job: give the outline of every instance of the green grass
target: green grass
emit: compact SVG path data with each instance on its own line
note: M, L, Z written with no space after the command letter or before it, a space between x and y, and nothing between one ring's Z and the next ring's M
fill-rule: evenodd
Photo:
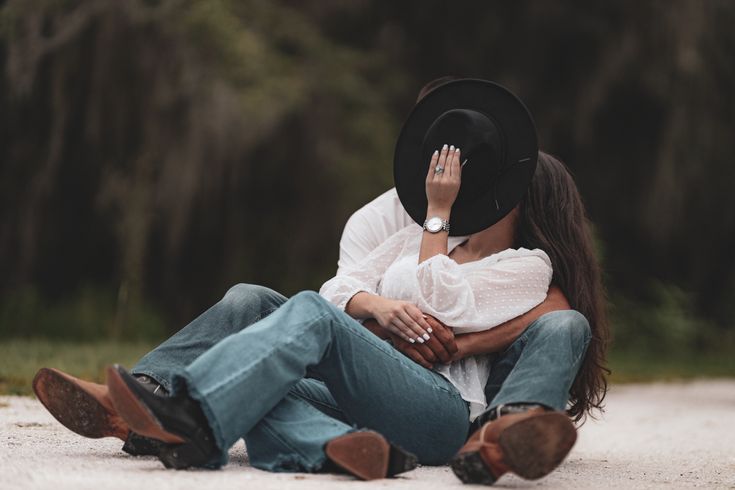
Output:
M117 363L130 367L144 354L154 347L155 343L149 342L129 342L107 341L81 342L55 341L32 339L0 340L0 394L32 395L31 381L40 367L54 367L82 378L101 382L105 379L104 370L107 365Z
M610 379L612 383L625 383L640 382L686 380L697 378L735 378L735 353L721 352L670 354L631 353L613 352L610 358L610 366L613 372Z
M31 382L38 369L42 367L55 367L82 378L102 382L104 378L104 368L111 363L119 363L130 368L144 354L155 346L155 342L134 342L102 341L86 342L15 339L0 341L0 394L32 395ZM682 354L675 356L623 353L611 354L610 365L613 371L611 382L615 384L637 382L666 381L698 378L735 377L735 356L725 353Z

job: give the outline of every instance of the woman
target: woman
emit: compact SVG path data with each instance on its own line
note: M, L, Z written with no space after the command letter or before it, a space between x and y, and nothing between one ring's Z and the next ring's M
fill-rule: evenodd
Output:
M384 477L413 466L398 445L414 453L425 464L444 464L457 452L468 432L473 405L483 405L479 397L471 398L472 380L463 388L452 376L452 364L443 375L416 365L365 330L349 316L313 293L300 293L262 321L214 346L179 375L173 398L159 398L139 388L121 368L110 369L109 385L115 405L134 431L173 444L159 456L168 466L219 466L226 461L227 448L244 434L252 464L262 468L315 470L333 462L362 478ZM433 261L451 268L450 258L468 270L467 284L450 283L460 298L468 299L466 285L482 277L477 271L523 276L529 295L513 288L506 302L477 301L477 311L503 319L497 312L505 302L506 314L515 316L542 300L551 276L550 264L542 251L528 251L499 261L497 256L514 244L516 210L492 227L449 249L447 234L422 232L418 253L421 264ZM410 303L382 301L365 292L353 295L345 305L347 312L356 316L373 315L386 328L414 340L432 332ZM446 149L432 158L426 184L429 214L448 217L459 187L461 152ZM309 373L322 377L343 412L323 413L304 401ZM452 318L469 331L482 323L458 313ZM426 303L440 316L461 302L439 306L442 297ZM483 375L483 360L472 359L464 373ZM351 423L376 430L396 445L391 447L378 433L356 432ZM349 458L356 446L373 455L357 461ZM388 258L386 251L400 241L397 237L375 254ZM391 272L386 265L382 283L389 285ZM540 158L539 165L555 165L555 160ZM451 272L441 268L436 278L447 278ZM568 192L567 188L550 191L552 197ZM559 182L539 182L539 187L555 186ZM356 267L352 278L359 281L361 270ZM516 287L521 281L510 280L506 285ZM333 298L345 298L349 293L336 293ZM412 231L405 229L407 245ZM324 293L336 285L325 284Z

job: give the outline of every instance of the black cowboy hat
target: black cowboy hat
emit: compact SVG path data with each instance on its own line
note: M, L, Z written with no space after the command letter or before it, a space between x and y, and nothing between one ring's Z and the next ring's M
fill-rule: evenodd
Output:
M427 204L425 182L432 153L446 144L461 148L462 174L462 183L450 217L450 235L456 236L476 233L493 225L505 216L520 202L527 190L536 167L538 151L536 131L531 115L522 102L507 89L493 82L477 79L461 79L448 82L434 89L416 104L403 126L396 145L394 160L394 181L400 201L411 218L422 226L426 218Z

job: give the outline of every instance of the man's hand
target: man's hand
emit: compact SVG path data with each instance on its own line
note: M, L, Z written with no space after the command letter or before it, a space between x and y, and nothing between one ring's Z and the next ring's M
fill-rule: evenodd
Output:
M390 338L396 348L405 355L426 368L431 368L437 361L447 364L469 356L496 352L500 352L512 344L529 325L543 314L553 311L571 309L569 303L561 290L553 284L549 289L546 300L528 312L489 330L461 335L455 338L452 329L448 327L430 315L423 315L432 329L431 339L424 344L413 344L405 341L401 338L380 326L377 321L372 319L364 321L364 326L380 338Z
M457 352L457 347L452 330L430 315L425 315L427 321L432 329L432 334L429 341L422 344L414 344L407 342L395 334L388 333L395 348L414 361L430 370L436 362L446 364L450 363Z

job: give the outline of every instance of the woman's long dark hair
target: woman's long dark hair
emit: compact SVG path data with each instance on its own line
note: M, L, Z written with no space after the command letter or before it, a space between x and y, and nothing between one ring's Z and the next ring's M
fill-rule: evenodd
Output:
M594 409L602 410L602 403L607 390L607 376L611 372L606 366L606 352L609 339L609 330L605 310L605 293L602 282L600 266L595 251L590 224L580 194L568 169L561 161L543 152L539 152L538 164L527 194L520 205L516 229L516 247L539 248L545 251L551 259L553 270L552 282L562 290L572 308L583 314L589 322L592 336L583 362L571 387L569 415L577 422Z

